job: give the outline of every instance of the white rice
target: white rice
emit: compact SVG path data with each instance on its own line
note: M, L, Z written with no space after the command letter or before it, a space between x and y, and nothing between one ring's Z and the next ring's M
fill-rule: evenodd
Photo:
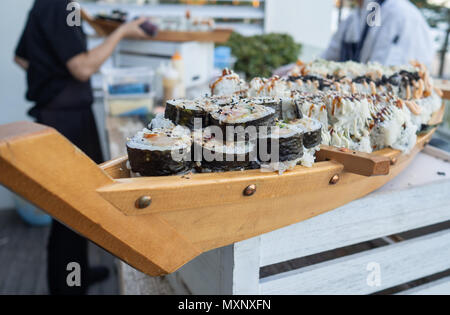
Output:
M275 110L272 108L260 105L255 104L251 102L241 101L238 106L225 106L220 108L220 110L211 113L211 117L220 122L220 123L235 124L245 123L247 122L266 117L275 113Z
M161 114L157 114L155 118L153 119L149 125L148 129L151 130L170 130L176 127L175 126L171 120L167 119L164 118L164 114L160 113Z
M224 142L215 138L211 138L207 128L204 130L198 130L193 133L194 141L199 144L204 148L217 153L231 155L241 155L246 154L252 152L255 148L255 144L248 142L234 142L232 141L228 142Z
M186 127L178 126L171 130L150 130L146 128L139 132L131 139L127 143L127 147L134 149L154 151L182 150L190 150L192 142L190 132ZM167 144L163 145L159 144L157 146L153 140L157 138L147 138L144 136L149 134L155 135L159 137L167 137Z
M315 153L318 151L320 151L320 146L319 146L309 149L304 148L304 153L302 157L300 158L298 163L303 166L306 167L313 167L313 166L315 162Z
M280 162L266 163L262 163L261 166L261 171L264 172L278 172L279 175L281 175L285 172L293 169L300 163L301 159L302 158L300 158L290 161Z

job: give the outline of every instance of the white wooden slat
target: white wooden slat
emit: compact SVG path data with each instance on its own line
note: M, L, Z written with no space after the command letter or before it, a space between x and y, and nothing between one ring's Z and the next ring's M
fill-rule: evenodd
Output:
M395 190L402 190L433 183L445 179L450 179L450 153L447 153L438 157L431 155L427 153L421 152L415 158L406 169L395 178L380 188L377 192L391 192ZM438 172L444 172L446 176L439 175ZM430 148L429 144L426 148Z
M130 266L124 262L116 259L118 273L120 294L123 295L170 295L175 293L165 277L150 277L139 271Z
M174 274L167 277L176 294L182 294L191 293L195 295L205 295L228 294L232 294L232 282L233 260L233 245L213 250L203 254L187 264Z
M423 285L417 287L412 289L401 292L399 295L450 295L450 277L446 277L430 283Z
M447 180L424 186L388 193L376 193L350 203L345 206L311 219L261 236L261 266L265 266L346 246L409 230L450 220L450 200L443 198L450 190L450 181Z
M437 233L360 253L303 268L261 279L260 294L369 294L446 270L450 267L450 230L445 230ZM380 266L380 286L369 286L367 280L373 271L367 271L368 266L374 263Z
M450 159L450 153L446 151L436 147L429 145L427 145L424 150L423 152L429 155L445 161L449 161ZM450 138L450 134L448 137Z
M233 294L238 295L254 295L259 294L260 248L260 237L257 237L234 244L234 255L233 278Z
M224 248L216 249L203 254L187 264L174 274L167 276L170 284L176 294L258 294L259 286L259 236Z

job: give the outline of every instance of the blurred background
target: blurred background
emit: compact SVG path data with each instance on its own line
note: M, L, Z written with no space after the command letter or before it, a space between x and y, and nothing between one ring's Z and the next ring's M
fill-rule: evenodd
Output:
M103 36L115 22L143 15L151 17L153 22L163 31L182 33L188 31L203 33L201 42L184 39L176 40L139 41L127 40L121 42L113 55L92 79L95 100L94 108L105 161L124 154L126 138L142 128L155 114L163 110L163 99L178 96L196 97L207 93L209 83L225 67L232 68L243 77L268 76L280 66L294 62L299 58L305 61L312 61L326 48L339 23L347 17L355 7L355 2L348 0L184 0L115 0L93 1L80 1L83 9L96 21L82 25L88 36L88 47L94 47L103 41ZM0 269L0 293L47 293L44 268L46 236L50 219L0 186L0 265L5 260L16 261L18 265ZM0 5L1 12L0 79L1 110L0 124L30 119L26 113L32 105L25 99L26 85L26 74L13 63L13 55L33 0L1 0ZM450 1L429 0L411 1L418 6L432 29L436 54L431 69L434 78L450 79L450 56L448 52L450 32ZM117 277L111 277L107 282L95 287L91 293L118 293ZM93 259L97 262L114 268L113 258L99 248L91 247ZM171 80L173 70L183 73L183 92L175 92ZM447 121L437 136L450 139L450 119L447 113ZM214 33L218 29L231 30L226 34ZM192 21L187 24L186 17Z

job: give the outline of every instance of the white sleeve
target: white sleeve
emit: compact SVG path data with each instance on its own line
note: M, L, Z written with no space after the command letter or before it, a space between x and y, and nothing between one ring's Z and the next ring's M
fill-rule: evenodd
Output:
M417 60L430 66L434 54L432 37L428 26L424 20L415 18L411 16L406 18L405 15L392 14L383 16L382 24L372 38L366 38L371 43L372 47L366 47L371 51L368 60L363 60L364 62L373 61L379 62L386 65L401 65L409 63L412 60Z
M332 37L328 46L326 50L322 53L321 57L326 60L339 61L341 54L341 48L344 38L350 17L345 20L341 22L338 28L338 29Z
M408 20L405 29L407 33L400 37L399 45L401 49L404 56L402 63L407 63L412 60L417 60L423 63L429 67L431 66L435 52L434 47L434 43L431 32L428 25L423 18L420 17L420 19L414 19Z
M400 43L400 36L405 36L407 32L404 26L406 21L400 16L392 14L387 14L382 11L383 13L381 25L372 30L370 30L365 42L361 56L362 62L373 62L375 61L385 65L392 65L392 63L397 64L397 60L392 60L396 58L400 55L402 55Z

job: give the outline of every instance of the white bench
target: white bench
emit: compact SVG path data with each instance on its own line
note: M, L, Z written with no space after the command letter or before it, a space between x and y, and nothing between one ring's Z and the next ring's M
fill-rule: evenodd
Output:
M121 263L121 284L123 294L157 294L166 293L191 294L371 294L450 270L450 224L439 230L433 229L427 234L412 233L415 237L404 239L389 236L450 221L450 164L441 159L450 160L450 155L438 153L430 148L418 156L402 174L379 190L363 198L322 215L257 237L206 253L186 265L176 273L163 278L150 278ZM412 288L403 285L403 294L437 293L450 295L450 277L445 278ZM357 244L357 252L345 248ZM261 278L260 272L276 274ZM359 243L371 241L371 247ZM312 264L318 258L321 262Z

